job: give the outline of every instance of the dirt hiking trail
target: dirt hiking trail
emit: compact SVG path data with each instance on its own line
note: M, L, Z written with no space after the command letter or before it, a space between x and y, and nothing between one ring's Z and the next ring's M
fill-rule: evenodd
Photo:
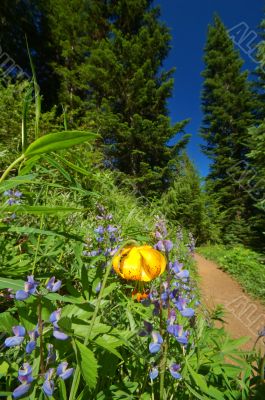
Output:
M223 305L225 310L225 314L224 318L226 322L225 327L232 338L236 339L245 336L249 337L249 341L241 347L246 350L252 349L257 337L257 332L265 327L265 307L260 303L244 292L241 286L231 277L226 273L219 269L215 263L206 259L200 255L195 254L194 258L197 263L198 273L200 277L199 285L202 293L202 300L205 306L210 310L214 309L216 305ZM259 348L262 346L265 350L261 338Z

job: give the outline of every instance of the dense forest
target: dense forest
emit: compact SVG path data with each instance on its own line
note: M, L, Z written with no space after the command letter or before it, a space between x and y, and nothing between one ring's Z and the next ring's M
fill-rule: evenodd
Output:
M264 54L263 34L264 24L261 23L261 40L257 51L261 66L250 74L242 70L243 62L220 18L216 16L209 27L204 59L205 63L202 103L204 118L200 132L205 141L203 150L211 159L210 172L204 185L185 153L185 148L190 136L185 133L186 120L172 125L168 116L167 101L171 95L173 85L172 72L163 69L163 63L170 49L170 30L159 20L159 8L152 8L152 1L88 1L75 0L68 3L36 0L30 2L26 1L2 2L0 36L2 46L1 115L1 145L15 141L20 121L20 111L31 71L26 42L27 38L41 93L42 121L44 132L62 128L65 119L68 129L90 129L101 134L98 143L102 167L113 171L118 182L129 185L138 196L159 200L161 207L170 218L193 232L198 242L217 241L228 243L242 243L247 246L263 248L264 227L264 81L265 77L263 68ZM168 143L173 137L176 144L171 147Z
M141 400L206 399L213 400L264 399L264 356L254 352L246 354L239 349L246 339L233 340L214 322L225 323L221 308L209 312L201 302L194 260L195 244L237 279L249 293L264 302L265 202L265 21L260 15L260 39L257 49L258 66L248 71L223 21L216 13L209 23L204 53L203 85L201 95L202 120L200 132L192 132L203 139L202 151L210 160L209 176L201 177L186 148L192 136L187 132L188 118L173 124L169 114L168 103L174 88L174 69L166 70L164 66L170 52L172 39L169 27L162 21L159 8L150 0L0 0L0 333L0 398L86 400L137 399ZM265 333L261 329L257 342Z

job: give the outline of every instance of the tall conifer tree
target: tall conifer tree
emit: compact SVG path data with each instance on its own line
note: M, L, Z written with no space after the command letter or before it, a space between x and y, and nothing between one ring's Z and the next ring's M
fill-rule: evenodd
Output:
M167 100L171 95L173 84L172 71L163 71L163 62L170 48L170 36L168 28L159 20L159 9L151 7L152 1L142 0L111 0L108 4L108 19L110 23L108 35L100 41L95 43L88 60L89 68L89 84L91 89L92 115L98 122L106 146L107 156L115 168L132 177L136 190L144 194L150 194L161 191L169 185L171 173L174 169L174 162L179 154L179 149L185 145L185 140L172 147L167 146L168 141L177 133L183 130L187 121L171 126L167 110Z
M202 96L202 103L204 115L201 132L205 142L204 151L212 160L208 181L211 193L216 197L223 213L223 231L227 240L241 239L245 243L249 236L251 228L248 223L252 201L246 188L240 184L244 171L247 167L247 155L249 148L249 136L248 129L253 122L252 112L253 98L247 80L247 73L241 70L243 63L231 40L225 27L219 17L215 16L213 25L209 27L204 59L205 63L205 69L203 73L204 80Z

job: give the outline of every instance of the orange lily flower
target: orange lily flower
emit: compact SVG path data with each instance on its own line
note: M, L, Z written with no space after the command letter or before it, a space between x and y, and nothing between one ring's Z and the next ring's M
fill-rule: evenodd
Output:
M113 259L113 267L117 274L123 278L129 280L143 281L148 282L160 275L165 271L166 265L166 260L164 256L157 250L148 245L142 246L131 246L125 247L120 250L116 254Z

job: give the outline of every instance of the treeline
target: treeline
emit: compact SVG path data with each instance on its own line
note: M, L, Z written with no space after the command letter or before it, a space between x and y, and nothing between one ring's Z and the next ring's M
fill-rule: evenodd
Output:
M27 1L1 1L1 30L0 35L2 47L22 68L30 73L30 68L25 40L26 34L43 96L43 109L47 111L57 105L57 116L64 110L67 116L68 128L82 127L99 132L102 138L102 149L105 155L106 165L122 173L121 180L129 177L137 194L148 196L153 196L166 190L175 173L175 164L179 153L187 141L187 137L181 136L176 145L170 147L165 144L177 134L182 133L186 120L172 126L167 111L167 100L171 95L173 84L172 71L166 71L161 67L170 47L170 38L169 29L159 21L159 9L151 7L152 1L116 0L101 1L97 0L72 0L67 2L62 0L41 0Z
M263 21L260 28L263 33L257 51L259 66L252 74L254 79L249 79L248 71L242 71L243 62L240 55L220 18L215 16L213 25L209 27L204 59L206 68L203 72L204 82L202 96L202 105L204 116L201 133L205 141L204 152L212 159L210 172L207 178L207 192L215 202L219 211L222 240L226 243L239 243L265 249L264 237L265 229L264 215L265 207L265 177L264 173L265 161L265 132L264 128L265 112L264 96L265 92L265 76L264 72L265 50L264 44L265 26Z
M20 118L27 91L27 83L21 76L30 75L31 71L25 36L27 38L42 94L42 132L68 128L90 129L100 133L101 139L97 145L102 155L100 168L112 169L118 182L127 182L137 195L154 200L171 221L192 231L200 244L207 241L240 242L251 246L262 247L264 233L265 129L264 115L265 75L263 68L265 57L263 36L258 51L261 66L256 72L255 85L251 85L247 73L242 71L243 62L221 20L217 16L209 30L205 53L204 84L202 98L204 117L201 133L205 140L204 152L212 159L210 172L204 188L197 172L184 151L189 135L185 135L186 120L172 126L166 105L173 88L173 70L165 71L162 65L169 52L171 36L168 28L160 20L159 8L154 8L151 0L72 0L68 2L60 0L3 0L0 5L0 35L2 76L0 91L1 142L14 148L20 127ZM17 67L10 69L10 62L5 64L5 57ZM32 104L29 112L35 113Z

